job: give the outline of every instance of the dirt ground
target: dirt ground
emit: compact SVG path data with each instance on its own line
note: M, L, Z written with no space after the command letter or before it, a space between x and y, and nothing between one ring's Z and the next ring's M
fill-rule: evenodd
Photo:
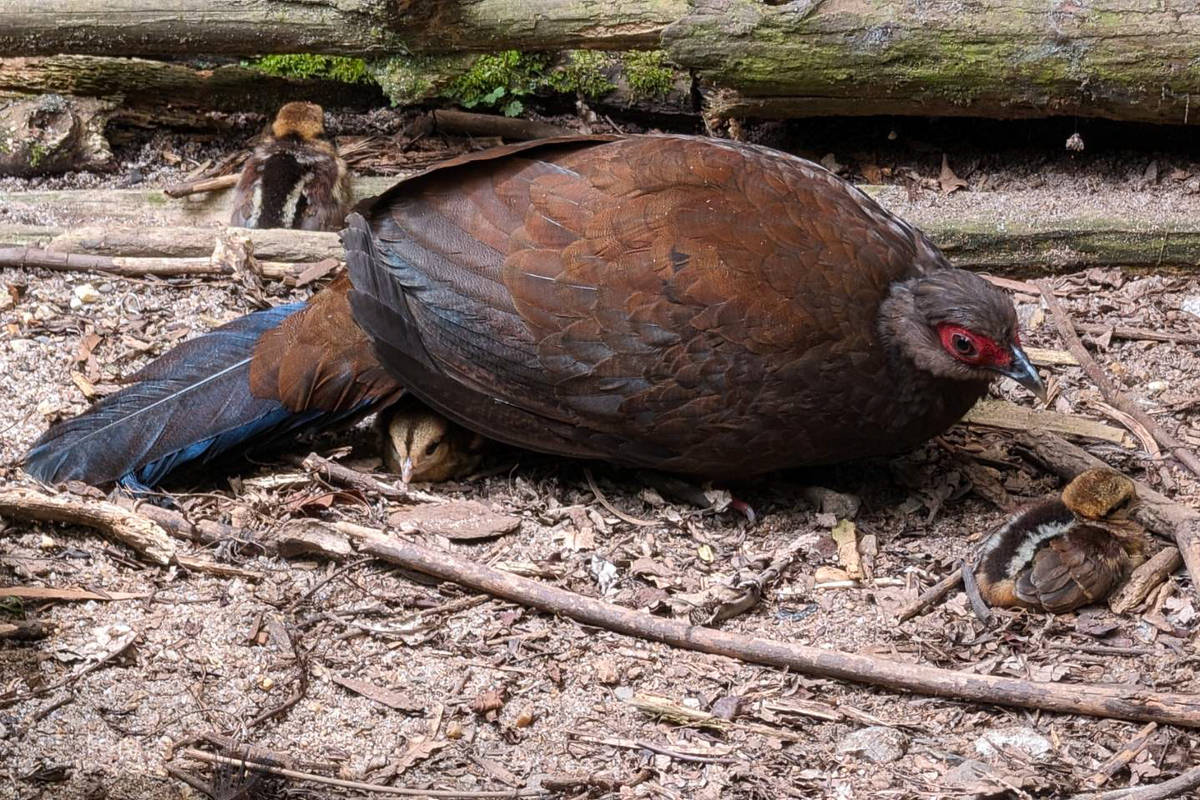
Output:
M247 542L182 549L250 572L234 578L145 565L119 545L83 528L0 521L0 585L66 587L137 594L133 599L4 603L0 620L36 619L53 625L51 636L34 642L0 641L0 797L151 799L200 796L166 768L207 776L204 766L181 755L204 734L220 734L271 752L295 769L351 781L455 792L457 797L850 798L1062 797L1085 789L1102 764L1137 736L1143 725L903 695L650 644L429 582L371 562L333 563L263 556ZM1004 515L975 483L985 473L1016 502L1056 490L1058 482L1015 452L1007 432L961 425L918 451L891 461L775 476L729 489L756 509L759 522L664 500L637 475L594 464L594 479L609 504L652 525L630 525L598 500L581 465L496 449L471 480L422 488L447 500L473 499L521 519L517 532L468 545L428 536L426 542L590 596L686 619L715 592L802 545L754 608L719 625L730 631L966 671L1077 683L1122 683L1181 693L1200 693L1200 649L1195 590L1182 570L1143 608L1120 617L1100 606L1061 616L1000 611L991 627L979 622L960 592L913 621L896 624L896 610L954 567ZM178 341L253 310L245 293L216 281L114 279L96 275L0 269L0 476L6 485L32 485L17 466L26 447L50 421L88 405L72 371L102 390ZM1054 125L1029 125L1022 139L993 126L869 120L853 123L854 136L818 125L758 126L751 136L820 159L830 153L849 178L904 182L917 203L943 202L938 176L943 151L971 191L1027 191L1030 204L1134 189L1151 202L1191 203L1200 187L1200 166L1169 136L1136 150L1115 145L1070 154ZM191 518L225 521L267 538L286 520L306 516L381 525L398 505L331 487L277 462L180 492L174 499ZM1089 270L1059 278L1064 303L1077 321L1200 334L1200 275ZM1195 345L1102 337L1091 346L1099 361L1161 424L1200 446L1200 356ZM203 143L161 133L122 147L119 174L0 181L0 190L161 184L242 144L257 120L234 137ZM1164 724L1104 788L1161 782L1200 761L1200 732ZM827 579L840 563L830 530L848 511L814 506L813 485L848 494L862 502L854 524L878 549L866 558L873 577L849 588ZM1091 452L1168 494L1196 505L1198 482L1173 460L1131 447L1080 440ZM1052 367L1053 409L1104 420L1100 394L1077 367ZM631 702L649 693L696 710L738 714L732 725L699 727L653 718ZM1058 335L1033 296L1016 295L1027 346L1062 349ZM368 428L317 443L319 453L353 443L349 464L377 468L377 447ZM408 120L380 114L338 117L336 133L404 132ZM264 788L283 797L366 797L367 791L298 781ZM1032 407L1028 392L1003 382L995 394ZM304 295L269 285L272 303ZM53 207L33 219L0 219L53 225ZM1091 141L1104 143L1111 129L1099 125ZM392 692L348 688L357 680Z

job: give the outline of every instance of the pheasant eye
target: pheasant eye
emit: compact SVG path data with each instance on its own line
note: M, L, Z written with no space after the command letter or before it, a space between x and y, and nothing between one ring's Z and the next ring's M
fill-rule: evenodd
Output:
M440 444L440 440L438 441L434 441L427 445L424 451L425 456L430 456L434 454L438 449Z
M952 345L957 353L963 356L972 357L976 355L977 349L973 342L965 335L959 333L952 336Z

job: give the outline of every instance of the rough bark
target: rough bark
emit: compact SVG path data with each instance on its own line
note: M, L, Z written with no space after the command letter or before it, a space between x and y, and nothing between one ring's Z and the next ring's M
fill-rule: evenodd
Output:
M822 115L907 114L1010 118L1073 115L1168 123L1191 123L1190 96L1200 91L1200 15L1194 7L1153 6L1121 0L1076 3L1059 0L978 0L965 6L958 0L859 2L855 0L775 4L752 0L697 0L693 12L664 31L663 46L675 62L697 70L710 86L706 99L716 115L775 118Z
M111 0L100 5L91 0L7 0L0 14L0 55L28 55L64 53L159 56L195 54L245 55L296 52L380 56L409 52L488 51L504 49L557 49L582 45L611 49L654 47L665 26L681 18L687 10L687 0L545 0L535 6L510 0L443 0L436 2L405 0L257 0L167 0L149 5L139 0Z
M169 0L149 6L136 0L115 0L99 6L89 0L8 0L0 14L0 54L32 55L62 52L117 55L256 54L266 52L304 52L378 56L412 53L484 52L505 49L664 49L673 62L700 75L711 111L717 115L775 117L850 114L978 115L1003 118L1072 115L1171 123L1191 123L1190 96L1200 93L1200 12L1191 7L1149 6L1123 0L1071 3L1060 0L978 0L967 9L957 0L904 1L811 0L777 4L760 0L625 0L547 0L534 7L511 0L442 0L435 2L372 0L257 0Z
M367 84L354 85L332 80L284 78L265 74L258 70L235 65L225 65L210 69L196 69L183 65L137 58L116 58L81 55L57 55L48 57L0 59L0 91L27 94L55 93L80 96L112 98L119 101L113 115L115 121L127 120L136 124L149 115L155 124L170 123L180 105L207 110L274 112L283 103L295 100L307 100L326 106L379 105L383 98L378 87ZM191 125L204 125L204 115L188 115ZM6 15L0 10L0 25Z
M53 94L32 98L0 98L0 175L26 176L78 169L104 169L112 166L112 152L103 132L115 103L95 98L71 98Z

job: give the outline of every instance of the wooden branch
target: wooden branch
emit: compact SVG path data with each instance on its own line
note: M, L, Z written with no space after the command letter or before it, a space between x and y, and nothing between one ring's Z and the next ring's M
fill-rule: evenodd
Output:
M541 789L488 791L484 790L454 790L409 788L353 781L284 768L276 765L245 759L212 754L189 747L180 754L185 757L217 765L226 765L281 777L376 794L425 798L443 798L455 800L487 800L507 798L541 797L545 794Z
M1173 266L1194 271L1200 262L1200 195L1180 198L1169 209L1155 208L1153 213L1128 211L1144 204L1135 192L1112 192L1089 198L1087 204L1035 217L1028 210L1043 204L1056 209L1062 202L1051 189L1022 192L958 192L931 203L924 193L913 200L902 186L862 185L862 189L887 208L928 233L956 266L1015 275L1038 276L1053 271L1109 264L1151 267ZM229 224L232 192L221 190L174 199L156 189L82 190L0 192L0 205L17 218L42 214L47 207L55 209L56 227L41 231L28 225L0 224L0 243L40 243L77 226L96 232L99 228L151 230L161 227L209 227ZM364 198L380 194L400 180L397 176L355 178L354 196ZM1162 337L1188 344L1188 333L1163 332ZM106 251L106 255L136 256L142 253ZM274 258L256 247L258 257Z
M1087 782L1091 786L1095 788L1101 787L1119 771L1130 763L1147 745L1151 736L1158 728L1157 723L1152 722L1146 724L1127 745L1103 763Z
M88 272L129 277L224 277L236 275L235 271L211 258L143 258L115 257L57 252L27 246L11 248L0 248L0 267L41 268L69 272ZM277 280L297 279L312 264L265 261L255 260L256 270L263 278Z
M963 570L955 569L932 586L911 603L900 610L897 616L897 621L902 623L926 612L931 607L939 602L963 581Z
M1072 320L1057 298L1048 282L1042 280L1039 285L1043 298L1052 313L1061 336L1071 353L1075 356L1083 370L1096 385L1110 404L1134 419L1153 435L1154 439L1195 475L1200 476L1200 458L1175 436L1167 432L1136 403L1128 395L1117 388L1095 361L1076 333Z
M44 638L50 634L50 627L39 621L19 621L15 622L0 622L0 640L30 641Z
M317 474L335 484L391 499L412 501L408 491L385 483L372 475L355 470L311 452L307 457L291 459L291 463Z
M1166 547L1133 571L1127 580L1109 600L1110 609L1116 614L1123 614L1137 607L1173 573L1182 565L1183 561L1179 549L1175 547Z
M1096 335L1103 335L1111 331L1113 338L1137 341L1141 340L1165 342L1172 342L1182 344L1200 344L1200 333L1193 334L1177 332L1154 330L1127 326L1086 323L1076 321L1074 325L1077 330L1087 334Z
M1007 401L986 399L978 402L961 420L967 423L1023 431L1035 430L1102 440L1130 447L1131 441L1124 430L1097 421L1063 413L1027 408Z
M451 554L373 532L359 533L359 550L396 565L547 612L559 614L588 625L677 647L783 668L806 675L851 681L929 696L1062 712L1200 727L1200 695L1170 695L1142 688L1114 685L1046 683L942 669L746 636L634 611L462 559Z
M338 233L277 229L252 229L229 227L137 227L85 226L73 228L54 237L46 248L52 252L134 258L198 258L211 256L217 238L228 233L250 239L256 259L280 262L315 262L331 258L341 260L344 254Z
M1195 767L1174 778L1159 783L1105 792L1072 796L1069 800L1168 800L1172 798L1188 796L1191 791L1200 787L1200 767Z
M127 545L147 561L159 565L169 564L175 555L175 544L159 525L116 504L100 501L86 501L63 495L51 495L25 488L13 488L0 491L0 516L18 520L56 522L87 526L97 530Z
M179 198L194 194L223 190L236 186L241 174L231 174L168 185L163 190L164 194L172 198Z
M1194 586L1200 592L1200 511L1173 500L1139 481L1134 481L1138 502L1132 511L1132 517L1145 528L1174 541L1182 556ZM1083 471L1098 467L1110 467L1102 461L1084 450L1053 434L1044 433L1033 435L1025 433L1015 436L1018 446L1029 453L1032 458L1065 480L1070 480Z

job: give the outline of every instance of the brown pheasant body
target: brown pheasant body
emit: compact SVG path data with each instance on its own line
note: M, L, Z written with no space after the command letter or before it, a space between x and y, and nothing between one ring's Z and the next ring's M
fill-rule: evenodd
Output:
M479 435L547 453L718 478L742 478L784 467L837 462L902 451L942 431L960 417L1000 374L1040 391L1040 380L1017 343L1016 316L1009 297L975 275L952 268L926 238L844 181L803 159L754 146L683 136L566 137L503 147L454 159L402 182L349 217L344 239L350 278L333 282L309 302L256 312L175 349L144 371L143 380L46 433L30 452L26 468L44 480L119 481L134 488L154 484L177 468L355 418L411 392L435 411ZM319 139L320 115L301 107L272 134L301 143Z
M357 262L349 239L355 318L373 339L381 361L412 392L447 417L490 438L545 452L716 477L741 477L783 467L826 463L897 452L937 434L954 422L985 392L990 373L935 375L916 364L888 323L913 302L901 285L936 272L976 293L994 292L1011 317L1011 303L976 277L951 269L927 239L848 184L805 160L766 149L699 138L646 136L612 140L589 138L510 146L460 158L404 182L374 201L367 213L375 251Z

